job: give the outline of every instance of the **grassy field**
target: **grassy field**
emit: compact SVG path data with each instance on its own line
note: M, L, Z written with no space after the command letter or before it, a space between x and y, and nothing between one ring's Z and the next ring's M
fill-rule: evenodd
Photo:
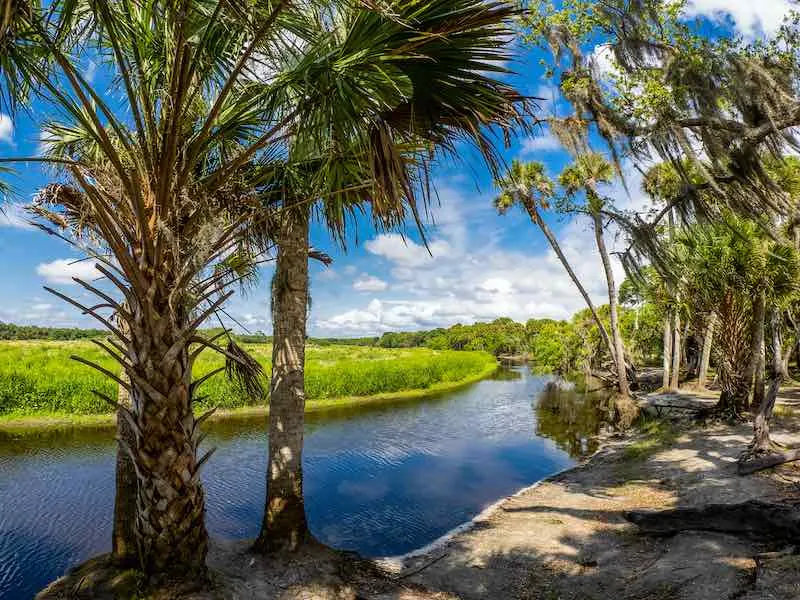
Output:
M419 348L398 350L355 346L310 346L307 351L306 386L309 407L335 405L338 399L347 399L394 395L415 395L413 391L440 390L461 382L477 379L490 373L497 363L491 355L480 352L435 351ZM43 341L2 341L0 345L0 419L5 420L35 416L70 415L101 415L110 413L110 407L91 392L95 389L116 398L116 385L92 369L69 359L74 354L93 361L115 372L119 367L101 349L86 341L55 342ZM220 374L205 382L198 391L199 395L207 397L198 408L215 407L225 410L239 409L248 406L247 400ZM195 365L196 378L222 365L222 357L207 351L200 356ZM263 344L245 346L264 366L268 374L272 346Z

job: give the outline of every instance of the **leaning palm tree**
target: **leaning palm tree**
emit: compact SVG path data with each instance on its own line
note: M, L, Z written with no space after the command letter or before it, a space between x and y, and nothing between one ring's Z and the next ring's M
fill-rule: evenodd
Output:
M598 191L598 185L611 183L614 176L614 169L610 162L598 153L585 153L577 156L574 162L563 170L559 177L559 182L568 196L573 197L581 193L585 194L586 202L584 210L592 219L597 246L601 257L607 283L610 312L610 324L613 343L613 350L611 354L616 366L619 392L624 396L630 396L624 344L619 323L617 290L614 275L604 237L604 222L603 211L607 201Z
M615 356L615 348L591 298L566 257L555 235L541 215L541 210L548 210L555 197L555 187L553 181L546 175L544 165L539 162L524 163L514 160L506 175L496 180L496 185L502 192L495 198L494 205L502 215L515 206L522 207L536 226L541 230L556 255L588 306L606 348L611 356Z
M479 4L466 0L428 0L412 3L394 0L384 3L385 12L368 12L349 5L306 12L307 26L296 29L290 45L280 55L290 62L312 61L335 74L338 83L327 104L305 114L304 127L291 133L289 154L292 166L280 184L284 209L273 231L279 253L272 288L273 341L267 498L262 529L255 547L261 550L294 549L309 538L302 484L302 459L304 404L304 356L308 295L309 224L316 214L343 244L348 218L368 207L377 228L401 226L408 217L419 224L417 195L427 200L425 180L431 157L440 152L453 153L460 138L477 146L493 170L499 162L489 130L493 126L508 134L514 126L523 125L520 95L492 75L507 72L502 66L510 57L506 36L516 10L510 1L498 0ZM342 109L352 113L355 125L348 129L335 126ZM310 49L325 48L324 54L312 55ZM290 101L300 102L303 97L296 95ZM348 98L360 99L354 107Z

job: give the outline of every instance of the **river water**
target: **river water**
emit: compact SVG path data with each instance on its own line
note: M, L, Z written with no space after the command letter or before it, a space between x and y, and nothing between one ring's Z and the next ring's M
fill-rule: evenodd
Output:
M306 503L311 530L322 542L368 556L398 555L424 546L475 515L495 501L573 464L577 458L596 449L590 437L600 431L606 411L601 398L572 392L545 392L548 378L531 375L525 368L499 371L495 376L466 388L431 399L311 416L308 421L304 459ZM26 599L69 568L95 554L109 551L113 504L115 448L112 431L81 432L20 438L0 437L0 599ZM258 532L265 494L266 444L265 424L260 420L212 425L206 444L218 448L204 472L210 535L228 539L253 538Z

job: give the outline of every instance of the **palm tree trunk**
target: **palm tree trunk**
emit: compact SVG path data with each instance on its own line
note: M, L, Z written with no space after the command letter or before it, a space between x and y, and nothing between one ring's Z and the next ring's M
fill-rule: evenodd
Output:
M671 311L667 311L665 315L664 324L663 347L663 375L662 386L664 390L669 390L671 380L670 375L672 360L672 344L673 340L672 331L672 316Z
M712 312L708 315L705 332L703 338L703 344L700 364L698 376L698 386L700 390L706 389L708 371L710 363L711 352L713 341L714 329L716 321L716 312Z
M593 212L593 217L596 240L606 277L609 299L611 332L613 337L615 361L617 370L619 392L624 396L630 396L630 391L625 362L625 351L619 324L618 313L618 302L616 285L610 260L603 236L603 227L602 218L599 212Z
M136 504L138 485L136 473L133 461L126 447L132 449L136 447L136 440L133 428L123 413L122 409L117 410L117 437L121 440L117 447L114 517L112 539L112 558L119 567L136 566L139 557L137 545L135 528L136 518ZM130 411L130 395L126 387L119 385L117 403ZM127 383L130 383L126 374L121 373L120 378Z
M681 359L681 346L680 317L678 311L674 310L672 316L672 360L671 371L670 390L677 390L679 387L679 382Z
M272 292L273 314L273 347L270 398L269 458L266 507L261 531L255 546L260 552L294 550L310 537L304 506L302 461L305 401L304 376L306 326L309 291L308 278L309 221L307 211L292 210L286 212L280 225L278 257Z
M533 223L539 227L581 295L584 299L597 325L602 340L616 364L616 355L614 346L604 325L588 293L580 281L569 263L552 231L546 223L541 217L535 205L531 202L526 202L525 207Z
M138 477L136 527L142 569L150 576L173 576L194 581L205 576L205 563L208 547L208 537L204 522L205 512L204 493L199 471L205 459L197 460L197 450L201 437L192 409L191 359L189 353L189 340L185 337L188 320L176 314L176 308L170 305L169 282L155 282L150 287L155 292L144 301L149 305L137 311L131 333L130 354L134 366L132 370L131 401L135 420L137 444L131 449Z

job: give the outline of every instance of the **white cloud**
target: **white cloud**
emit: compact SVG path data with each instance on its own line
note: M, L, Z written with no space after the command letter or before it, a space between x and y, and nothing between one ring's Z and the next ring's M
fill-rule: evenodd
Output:
M45 312L49 311L53 309L53 304L40 303L39 304L35 304L30 307L31 311L36 312Z
M439 259L448 256L452 249L449 243L443 240L436 240L429 243L428 248L411 240L405 239L398 233L389 233L380 235L365 243L365 248L371 253L389 260L403 267L419 267L423 265L432 263L435 259Z
M9 116L3 113L0 113L0 142L5 144L14 145L14 141L13 137L14 127L13 122Z
M387 282L371 275L363 274L359 279L354 282L353 289L363 292L377 292L386 290L389 286Z
M91 60L88 63L83 76L88 83L91 84L94 82L98 69L98 65L95 61Z
M522 153L525 155L556 152L563 150L563 147L556 137L548 130L544 135L527 138L522 142Z
M738 31L748 37L755 38L761 33L771 34L775 32L783 22L785 18L796 5L789 0L689 0L686 10L686 17L704 16L717 21L723 22L730 19Z
M59 284L74 284L73 276L88 282L103 276L95 269L94 262L90 261L85 261L75 262L74 259L58 259L51 262L39 264L36 269L37 274L50 283Z
M24 229L34 229L33 225L29 222L29 218L25 211L24 206L20 204L13 203L0 206L0 227L12 227Z
M598 44L593 50L588 59L590 67L599 79L605 79L612 75L619 69L611 46L607 44Z
M448 249L445 254L429 260L422 246L402 243L392 236L379 236L370 242L372 250L392 263L391 275L395 278L390 299L373 299L367 304L315 319L312 327L322 335L364 335L396 330L416 330L491 320L504 315L523 322L530 318L568 318L584 306L582 299L552 250L542 244L542 234L521 216L515 234L529 241L530 251L522 245L516 250L501 247L489 234L488 218L493 218L487 201L486 211L478 217L483 220L483 227L472 227L470 222L464 223L470 243L460 246L444 238L432 242ZM588 219L578 218L566 224L558 234L562 247L579 277L597 303L607 303L606 283ZM619 198L626 207L638 208L643 200L638 196L633 199ZM618 284L624 276L620 263L613 258ZM608 233L607 244L613 249L619 246L612 233Z

